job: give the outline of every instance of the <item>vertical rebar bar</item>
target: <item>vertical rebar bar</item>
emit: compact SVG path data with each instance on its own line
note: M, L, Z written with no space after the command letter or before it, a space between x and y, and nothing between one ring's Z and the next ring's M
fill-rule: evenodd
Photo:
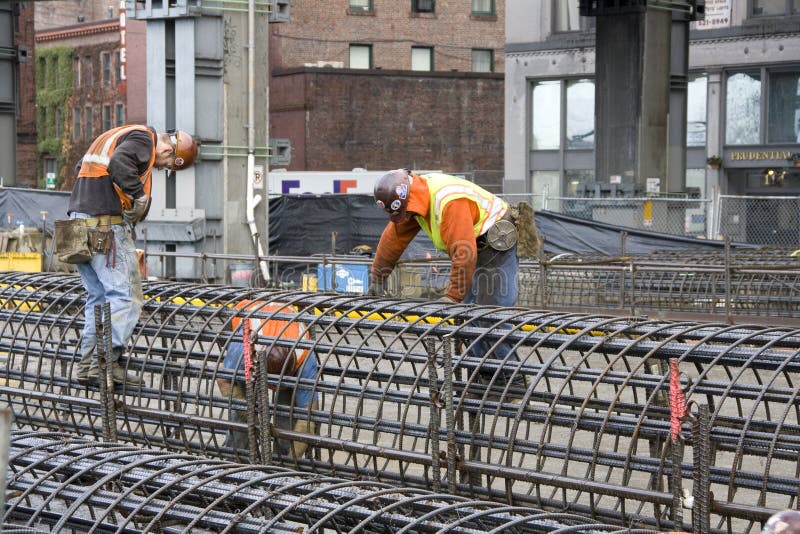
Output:
M439 409L441 405L440 400L440 394L437 384L436 361L436 339L432 336L427 336L424 341L427 353L428 383L430 399L430 414L429 427L432 481L433 491L438 493L441 489L441 477L439 443L439 436L440 418Z
M679 438L670 443L671 453L671 471L670 482L673 499L670 518L673 522L675 530L679 530L683 521L683 495L681 466L683 461L684 449L683 439Z
M710 530L710 497L710 429L709 406L704 404L698 406L698 412L693 421L692 428L692 438L694 465L693 482L693 496L694 500L692 514L693 530L694 534L708 534Z
M106 366L104 334L104 329L102 313L103 307L98 303L94 308L95 332L96 339L95 346L95 351L97 356L98 374L98 380L100 395L102 430L104 440L110 440L108 425L107 400L108 395L105 371Z
M115 361L112 361L113 349L111 318L111 308L109 302L105 302L103 306L104 341L105 361L105 380L107 393L106 398L107 421L109 440L115 442L117 441L116 414L114 392L114 378L113 373Z
M269 402L267 356L265 352L256 353L257 363L257 396L260 419L259 437L261 454L261 462L267 465L271 463L272 455L271 430L270 426L271 416Z
M732 272L731 263L731 256L730 251L731 241L730 237L726 235L724 241L724 262L725 282L725 309L726 319L729 324L733 324L732 318L731 285Z
M445 406L445 412L447 432L447 476L449 491L454 494L456 489L456 461L458 457L458 451L456 446L455 431L455 419L453 401L453 395L452 378L453 374L452 355L452 339L450 334L443 337L442 351L444 372Z
M9 440L11 431L11 427L12 414L11 410L4 408L0 410L0 510L5 510L6 479L7 479L9 452Z

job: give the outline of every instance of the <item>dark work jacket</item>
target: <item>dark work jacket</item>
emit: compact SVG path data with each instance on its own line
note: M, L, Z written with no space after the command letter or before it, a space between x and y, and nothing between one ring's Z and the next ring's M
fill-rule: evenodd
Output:
M134 199L145 195L140 176L148 170L154 148L153 141L148 133L140 130L135 130L120 137L116 148L110 159L108 166L108 176L97 178L78 177L70 197L68 213L79 212L95 215L118 215L122 213L122 207L119 196L115 190L114 184ZM76 168L76 176L81 163Z

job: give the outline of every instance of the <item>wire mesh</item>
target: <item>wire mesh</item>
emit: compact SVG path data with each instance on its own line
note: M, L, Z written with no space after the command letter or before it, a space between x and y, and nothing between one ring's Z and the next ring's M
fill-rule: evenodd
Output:
M688 400L710 405L710 508L715 532L752 533L773 510L796 507L800 480L800 431L796 374L800 367L800 330L796 327L739 326L648 320L512 308L508 309L239 288L163 282L146 284L145 311L133 335L126 370L142 375L145 385L119 387L115 393L118 439L183 452L246 460L248 452L226 444L227 431L247 432L247 425L230 419L233 413L249 409L246 401L220 392L218 378L236 382L242 374L222 366L228 344L242 339L230 326L235 315L263 321L277 318L302 324L313 335L303 340L259 338L260 345L286 344L311 350L320 362L320 374L313 380L269 373L266 381L276 387L308 387L321 395L319 407L309 410L271 400L274 441L303 441L311 447L300 457L275 446L268 461L317 473L412 487L433 488L433 440L437 440L442 486L468 497L587 515L605 523L673 528L669 512L675 489L691 492L693 475L691 430L686 430L686 452L681 466L673 466L669 448L668 359L678 358ZM13 408L19 426L102 437L102 412L97 388L80 386L73 378L82 319L83 293L77 276L7 273L0 277L0 350L8 353L8 366L0 372L0 396ZM285 303L292 311L278 313L232 307L244 299ZM315 432L296 432L291 421L311 417ZM434 338L436 374L431 375L425 339ZM669 488L673 467L679 469L684 488ZM431 396L431 384L452 396L439 403ZM499 357L503 346L514 349L506 359Z
M245 465L161 451L142 449L118 443L97 443L65 434L17 432L12 435L9 487L12 493L4 518L9 532L24 527L46 532L153 532L174 533L249 532L290 533L313 532L356 532L549 533L620 532L624 529L572 514L553 513L410 488L400 488L373 481L358 481L293 471L277 467ZM655 531L637 530L642 534Z

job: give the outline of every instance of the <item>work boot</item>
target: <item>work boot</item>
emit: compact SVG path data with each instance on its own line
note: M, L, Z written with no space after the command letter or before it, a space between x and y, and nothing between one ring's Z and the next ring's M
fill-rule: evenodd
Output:
M140 377L126 372L124 367L123 367L117 362L112 362L112 379L115 384L121 384L135 386L139 386L144 385L144 380ZM89 382L96 382L100 380L101 370L96 367L89 370L87 374Z
M90 346L92 347L84 349L82 346L81 350L84 351L80 360L76 365L77 369L75 375L76 380L81 384L85 385L90 383L89 374L92 368L97 369L97 364L94 360L94 345Z
M296 421L293 427L294 432L310 434L315 434L315 422L302 419ZM308 448L308 443L303 441L291 441L291 448L293 456L299 458L303 456Z
M226 437L223 446L238 449L248 450L249 446L248 433L241 431L226 431ZM247 423L247 412L242 410L229 409L229 420L232 422L243 423ZM231 385L230 393L232 398L241 399L246 399L246 393L245 386L238 382Z
M109 364L111 365L112 377L113 384L121 384L135 386L140 386L144 384L143 378L126 372L124 367L119 363L119 359L121 358L124 351L123 347L113 347ZM88 376L90 380L100 377L101 373L99 369L92 370L90 369Z

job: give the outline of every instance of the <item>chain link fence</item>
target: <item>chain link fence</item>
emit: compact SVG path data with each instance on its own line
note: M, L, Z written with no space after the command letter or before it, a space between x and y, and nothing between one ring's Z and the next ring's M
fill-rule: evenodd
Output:
M728 236L734 241L763 245L796 246L800 243L800 197L790 197L768 196L761 197L720 195L718 215L715 221L713 236L717 237Z

